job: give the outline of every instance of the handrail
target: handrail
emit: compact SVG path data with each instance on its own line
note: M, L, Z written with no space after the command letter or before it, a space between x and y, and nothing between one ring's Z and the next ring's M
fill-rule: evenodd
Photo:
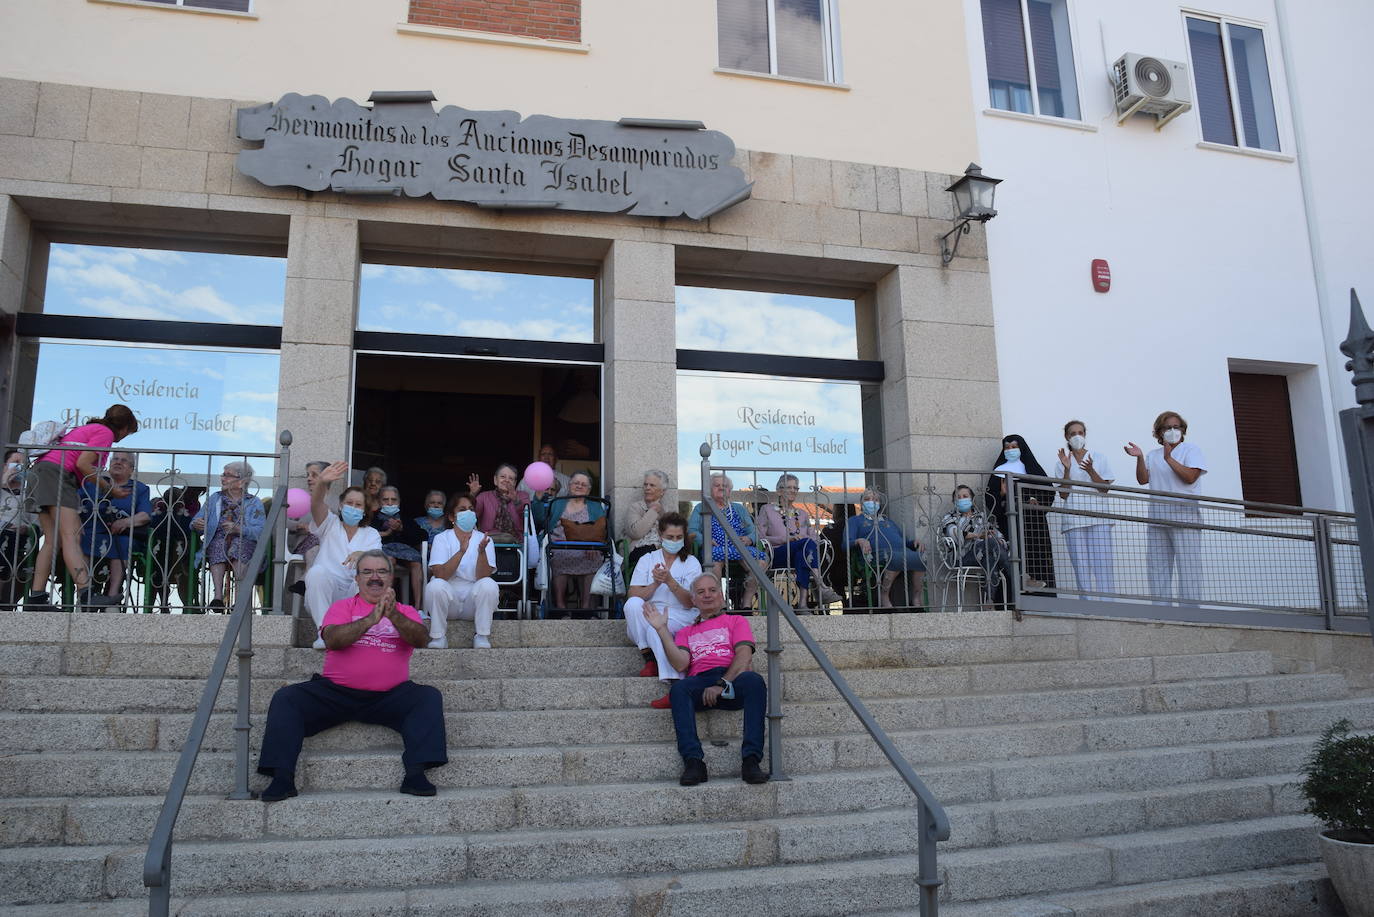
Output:
M263 566L269 544L276 540L279 554L288 489L284 480L274 491L272 506L265 521L264 532L276 532L278 538L260 538L239 582L248 586L239 589L220 644L147 849L143 872L144 885L150 889L149 917L168 917L170 906L170 880L173 833L225 674L235 641L239 642L235 738L235 786L228 798L249 800L248 775L251 688L252 626L252 587ZM281 474L284 479L289 472L290 433L283 430L282 435ZM281 589L273 592L277 601L281 601Z
M729 525L710 495L711 447L704 442L701 446L701 504L721 525L722 530L768 598L768 716L769 766L774 778L785 780L781 735L781 675L779 657L782 653L777 616L782 615L908 787L917 798L918 818L918 885L920 889L919 912L922 917L938 917L938 890L942 882L938 876L936 842L949 839L951 832L947 813L835 666L780 594L761 566ZM703 525L704 560L710 563L712 526Z

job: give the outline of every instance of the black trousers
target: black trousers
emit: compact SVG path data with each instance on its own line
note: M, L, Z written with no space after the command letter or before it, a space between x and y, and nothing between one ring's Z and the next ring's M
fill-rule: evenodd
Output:
M309 681L286 686L276 691L270 703L258 768L259 773L271 776L280 770L294 772L304 738L350 721L386 726L400 733L404 744L402 760L407 769L437 767L447 763L446 736L441 693L438 689L408 680L387 691L377 692L343 687L316 673Z

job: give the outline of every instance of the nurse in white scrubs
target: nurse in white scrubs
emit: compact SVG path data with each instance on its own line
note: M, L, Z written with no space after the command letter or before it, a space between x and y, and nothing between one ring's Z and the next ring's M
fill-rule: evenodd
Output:
M628 586L629 597L624 606L627 634L640 650L646 663L639 674L648 677L656 676L665 682L682 678L681 674L668 662L661 640L644 617L645 603L651 603L667 614L669 630L674 633L696 620L697 614L692 605L690 584L703 570L697 558L689 553L686 544L686 520L677 512L661 515L658 521L660 548L642 556L637 563ZM656 708L668 709L667 694L650 704Z

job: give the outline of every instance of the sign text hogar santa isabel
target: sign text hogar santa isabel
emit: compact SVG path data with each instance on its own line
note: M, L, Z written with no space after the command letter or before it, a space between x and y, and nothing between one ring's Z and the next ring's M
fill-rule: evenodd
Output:
M391 193L501 207L534 207L653 216L687 216L698 220L748 196L751 185L739 168L730 164L736 148L730 138L718 131L635 126L606 121L561 119L539 115L524 118L512 111L479 112L448 106L435 113L428 94L377 93L371 108L352 101L288 93L280 101L237 111L237 128L240 139L263 142L263 147L239 152L239 171L268 185L372 194Z

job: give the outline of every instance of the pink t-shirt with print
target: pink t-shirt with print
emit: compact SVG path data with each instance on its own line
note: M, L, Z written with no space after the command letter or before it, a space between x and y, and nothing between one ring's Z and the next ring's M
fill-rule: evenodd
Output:
M361 690L386 691L409 679L409 663L414 647L403 639L392 622L383 617L349 647L341 650L326 649L322 675L338 685ZM358 596L334 602L325 616L320 629L336 625L345 625L372 613L374 606ZM417 622L423 621L420 615L413 607L398 603L396 607L405 616Z
M77 427L68 432L60 441L64 444L83 444L91 447L90 451L98 451L97 467L103 468L109 453L99 451L99 447L108 447L114 443L114 435L112 430L103 424L92 423ZM79 457L84 450L53 450L44 453L38 460L57 463L67 472L75 471Z
M675 635L675 643L689 653L691 658L686 674L693 676L710 669L730 666L734 660L736 645L747 642L752 648L754 644L753 633L747 620L743 617L731 614L723 614L682 628Z

